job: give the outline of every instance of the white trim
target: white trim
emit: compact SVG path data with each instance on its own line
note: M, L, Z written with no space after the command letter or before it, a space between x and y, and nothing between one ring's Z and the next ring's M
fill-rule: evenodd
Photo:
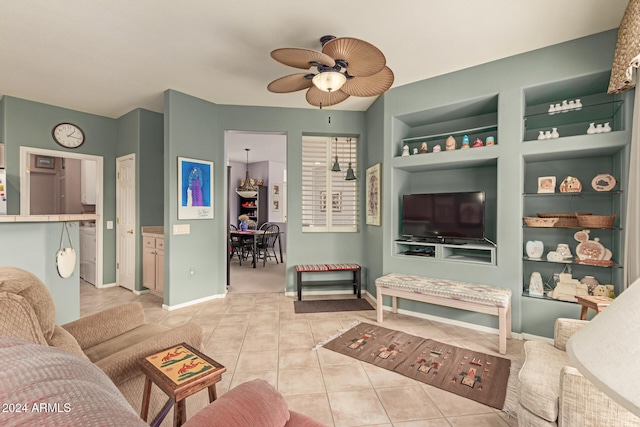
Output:
M529 340L538 340L547 342L552 345L554 345L554 339L552 338L545 337L524 333L522 333L520 339Z
M115 287L118 285L114 282L111 283L103 284L98 288L106 288ZM97 288L99 287L97 286L96 286Z
M224 294L210 295L212 296L205 297L180 304L168 306L169 305L163 304L162 307L165 310L170 311L187 307L216 299L221 299L226 297L227 292L226 290Z
M33 154L44 155L55 157L85 160L92 160L96 162L96 203L95 207L98 218L96 222L96 275L97 273L95 288L103 288L104 262L104 229L103 224L105 223L104 212L104 196L103 192L104 184L104 158L101 156L73 152L52 150L25 146L20 146L20 215L28 215L30 207L30 181L28 176L29 170L29 155Z
M149 291L148 289L140 290L132 289L134 290L131 290L133 294L138 295L138 296L143 295L149 293ZM122 287L125 289L128 289L126 288Z

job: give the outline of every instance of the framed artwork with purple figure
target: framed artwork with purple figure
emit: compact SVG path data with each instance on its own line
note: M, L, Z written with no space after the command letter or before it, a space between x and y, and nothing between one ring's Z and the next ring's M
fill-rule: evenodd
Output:
M213 171L214 167L213 162L182 157L178 157L178 219L214 219L213 204Z

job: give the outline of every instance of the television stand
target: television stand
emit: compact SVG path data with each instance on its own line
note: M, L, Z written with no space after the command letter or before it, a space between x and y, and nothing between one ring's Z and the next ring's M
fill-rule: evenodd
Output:
M394 250L395 256L406 258L457 262L490 265L496 266L496 246L488 242L464 242L460 241L453 243L440 240L434 242L409 240L402 238L394 242Z

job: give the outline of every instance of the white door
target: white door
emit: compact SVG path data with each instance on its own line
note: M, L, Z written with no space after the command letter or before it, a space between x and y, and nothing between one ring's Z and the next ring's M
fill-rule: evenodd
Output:
M129 155L117 158L116 183L116 273L116 284L131 290L135 290L136 270L136 225L135 186L136 182L135 171L135 154Z

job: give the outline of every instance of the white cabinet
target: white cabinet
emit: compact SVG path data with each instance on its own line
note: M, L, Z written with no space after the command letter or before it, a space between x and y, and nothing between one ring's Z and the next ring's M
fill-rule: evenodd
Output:
M96 162L92 160L81 160L81 203L88 205L96 205Z
M143 235L143 285L152 293L159 296L163 296L164 274L164 238L152 237Z

